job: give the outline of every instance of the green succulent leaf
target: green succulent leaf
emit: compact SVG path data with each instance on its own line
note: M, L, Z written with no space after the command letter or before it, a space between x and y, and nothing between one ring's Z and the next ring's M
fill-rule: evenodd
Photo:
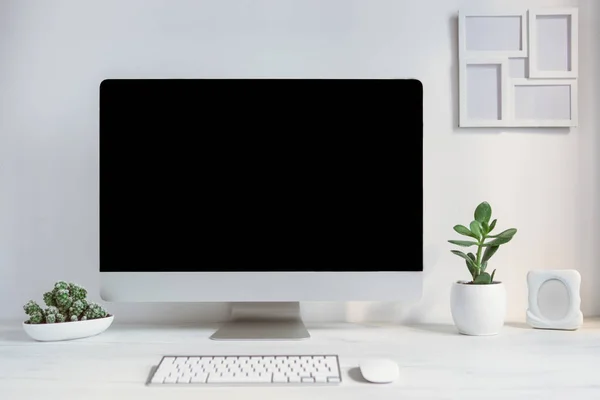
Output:
M476 259L474 254L470 253L466 254L460 251L456 250L452 250L452 254L453 253L465 259L465 262L470 273L473 278L477 275L478 271L478 269L475 261Z
M499 248L499 245L494 245L496 246L491 246L487 247L483 255L483 256L482 260L486 262L496 253Z
M509 242L512 240L512 237L507 237L509 238L497 238L487 243L483 244L483 247L488 247L497 246L508 243Z
M471 237L477 239L478 239L478 237L466 227L462 225L457 225L453 227L454 231L462 235Z
M470 230L475 234L477 239L479 240L481 238L482 234L482 228L483 230L481 223L478 221L475 220L470 223Z
M471 262L472 261L468 255L461 251L457 250L451 250L452 253L466 260Z
M470 273L473 278L475 278L477 272L477 268L475 267L471 261L465 260L465 262Z
M479 243L471 241L453 240L448 240L449 243L464 247L470 247L478 244Z
M496 270L494 269L491 275L490 282L492 283L494 282L494 278Z
M474 216L475 220L481 223L486 222L484 223L489 223L491 217L492 211L490 204L487 202L481 202L477 207L474 213Z
M510 228L496 235L491 235L487 237L494 238L511 238L517 233L517 229L511 228Z
M497 219L494 219L489 226L489 228L487 233L488 233L492 232L496 225L497 221Z
M473 282L476 284L490 284L491 282L491 276L487 272L483 272L475 278Z
M482 232L484 236L488 234L489 232L489 226L487 222L482 222Z
M480 270L482 273L485 272L485 271L487 267L487 263L488 265L487 261L483 261L481 264L481 270Z

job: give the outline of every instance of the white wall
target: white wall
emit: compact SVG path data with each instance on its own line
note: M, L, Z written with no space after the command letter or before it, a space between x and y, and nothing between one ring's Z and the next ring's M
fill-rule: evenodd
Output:
M583 274L583 308L585 315L600 314L600 267L600 206L597 180L600 125L600 44L591 38L600 36L600 0L556 0L486 1L523 7L580 5L580 128L567 132L560 130L457 130L456 11L463 5L476 5L482 1L432 0L310 0L235 1L165 0L43 1L1 0L0 11L0 319L22 319L22 304L62 279L80 282L98 299L98 176L97 88L103 77L298 76L310 77L414 77L423 81L425 88L425 296L416 306L393 304L305 304L305 319L397 320L450 321L448 302L451 281L468 277L465 265L450 253L446 240L455 236L450 228L457 223L469 223L475 204L484 199L492 203L500 228L516 227L520 230L514 241L502 248L493 260L499 278L509 286L509 318L522 321L526 303L525 273L532 268L576 268ZM109 304L109 310L123 319L170 321L200 318L217 319L226 316L224 304L153 305L143 304Z

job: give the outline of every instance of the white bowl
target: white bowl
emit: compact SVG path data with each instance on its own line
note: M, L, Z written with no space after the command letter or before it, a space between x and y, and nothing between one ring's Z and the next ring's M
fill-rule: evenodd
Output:
M83 321L67 322L48 324L33 324L23 323L23 328L28 335L35 340L40 341L59 341L83 338L97 335L103 332L112 324L114 317L112 315L108 317Z

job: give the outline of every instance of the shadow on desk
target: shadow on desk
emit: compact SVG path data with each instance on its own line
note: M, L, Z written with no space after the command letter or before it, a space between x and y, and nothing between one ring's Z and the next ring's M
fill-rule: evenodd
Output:
M428 324L410 325L406 325L407 328L419 331L423 331L432 333L437 334L446 335L450 335L455 336L459 334L455 326L451 324L438 324L430 323Z
M407 328L419 331L430 332L435 334L450 335L455 336L460 334L457 329L453 324L439 324L429 323L431 324L407 325ZM531 328L526 323L514 322L506 322L504 326L513 328L531 330Z
M370 384L363 376L359 368L358 367L354 367L348 370L348 375L351 380L355 382L361 383Z
M507 322L506 321L505 326L513 327L511 328L524 329L530 330L532 329L530 326L523 322Z
M31 343L35 341L28 336L23 330L12 330L8 331L0 331L0 341L13 342Z
M157 370L158 369L158 365L155 365L151 367L145 383L147 385L149 385L151 382L152 378L154 374Z

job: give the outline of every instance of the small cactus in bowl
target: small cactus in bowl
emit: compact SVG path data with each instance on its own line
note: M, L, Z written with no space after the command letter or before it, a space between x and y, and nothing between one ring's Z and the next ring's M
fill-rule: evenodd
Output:
M86 299L87 295L87 290L81 286L74 283L68 283L63 281L55 282L54 288L50 291L43 294L43 301L47 307L43 308L33 300L29 301L22 307L29 318L25 323L28 324L49 324L82 321L104 318L110 316L103 307Z

